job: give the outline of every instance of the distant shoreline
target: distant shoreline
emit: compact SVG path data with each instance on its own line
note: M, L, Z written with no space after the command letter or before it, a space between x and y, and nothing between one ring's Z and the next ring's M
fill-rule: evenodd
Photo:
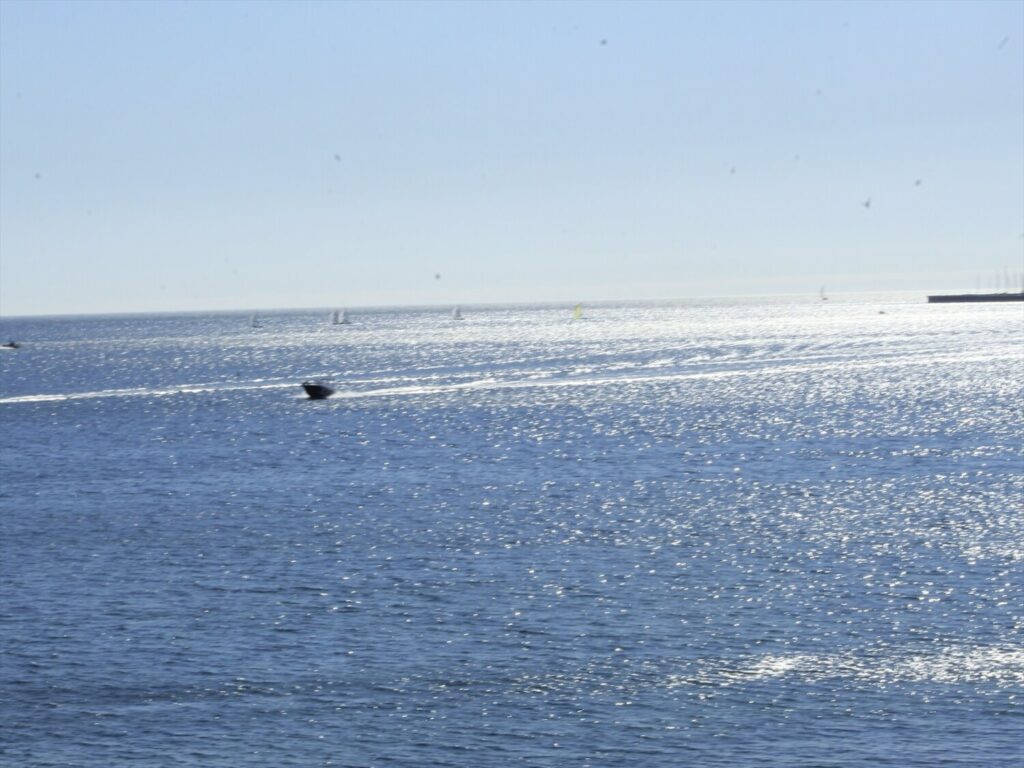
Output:
M929 295L927 298L928 303L959 303L982 302L993 302L1024 301L1024 292L1012 293L1002 292L1004 293L970 294L957 294Z

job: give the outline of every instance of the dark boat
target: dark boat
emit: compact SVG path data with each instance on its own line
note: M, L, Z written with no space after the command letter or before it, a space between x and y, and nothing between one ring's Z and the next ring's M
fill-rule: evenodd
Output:
M309 398L314 400L325 399L334 394L335 390L323 382L313 381L302 382L302 386Z
M20 348L20 344L14 340L1 344L0 343L0 347L7 349L16 349Z
M929 295L927 298L928 303L956 303L979 302L991 302L1024 301L1024 292L1012 293L1005 293L970 294Z

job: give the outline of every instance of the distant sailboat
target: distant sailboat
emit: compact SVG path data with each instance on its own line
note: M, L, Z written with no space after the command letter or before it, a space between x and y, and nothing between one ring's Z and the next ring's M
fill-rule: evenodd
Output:
M455 306L452 311L451 316L453 320L462 320L463 316L459 306Z
M577 304L573 311L573 319L576 320L583 318L582 304Z
M335 325L342 324L351 324L346 310L334 310L331 316L331 323Z
M820 289L820 299L823 301L827 301L828 297L825 292L825 287L823 284Z
M260 327L260 326L256 312L250 315L249 324L251 328L256 328Z

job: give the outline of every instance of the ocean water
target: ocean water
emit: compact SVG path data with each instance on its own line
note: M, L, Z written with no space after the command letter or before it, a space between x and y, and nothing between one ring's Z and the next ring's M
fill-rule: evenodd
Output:
M0 765L43 766L1020 766L1024 758L1024 314L1021 305L927 305L919 295L592 305L576 321L568 307L465 307L462 322L437 308L352 312L352 325L331 327L327 311L264 314L253 329L246 314L4 319L0 336L24 342L0 361ZM298 383L314 376L335 381L339 395L321 402L305 400Z

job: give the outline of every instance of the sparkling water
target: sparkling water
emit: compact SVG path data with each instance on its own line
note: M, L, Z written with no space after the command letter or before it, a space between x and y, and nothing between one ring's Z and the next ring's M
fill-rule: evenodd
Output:
M0 764L14 766L192 765L197 766L1018 766L1024 759L1024 315L1021 305L926 305L922 296L888 295L603 305L513 306L445 308L350 311L351 325L330 325L330 311L240 314L4 319L0 334L23 344L0 355ZM331 381L338 393L325 401L306 400L299 384L308 378Z

